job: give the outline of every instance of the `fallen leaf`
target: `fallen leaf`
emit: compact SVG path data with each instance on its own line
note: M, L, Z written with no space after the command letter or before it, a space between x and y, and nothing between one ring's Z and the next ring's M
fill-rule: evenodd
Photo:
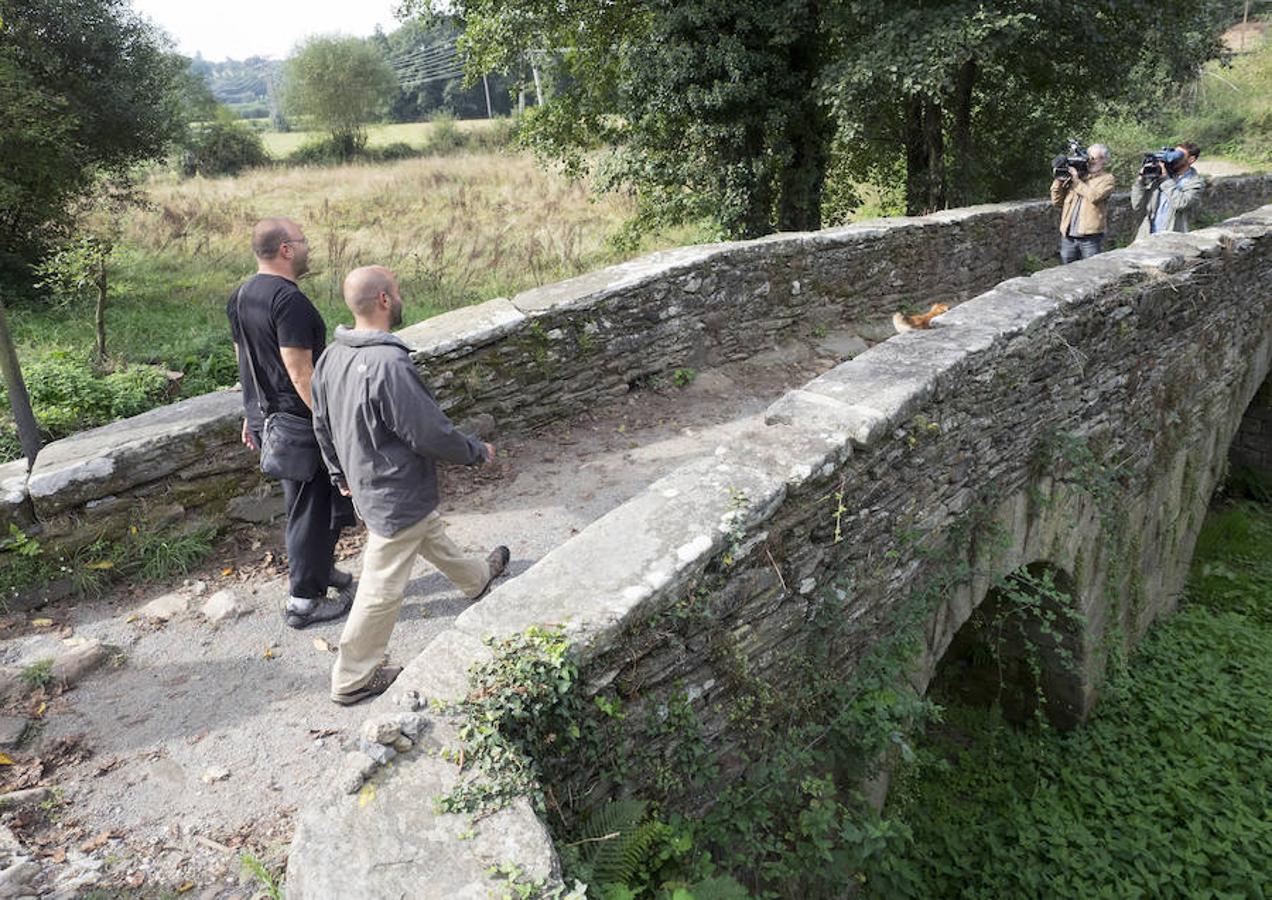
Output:
M111 830L105 830L81 844L80 847L81 852L90 853L102 847L112 836Z
M86 564L86 568L94 570L109 570L114 568L114 562L107 560L97 561Z
M318 650L322 652L335 652L335 650L324 638L318 637L313 638L313 646Z
M376 790L373 784L368 783L364 785L359 793L359 806L364 807L373 802L376 796Z
M185 881L176 888L176 893L180 894L185 893L194 888L195 884L193 881Z
M41 702L34 712L33 715L38 718L43 716L48 706L47 702Z
M0 765L15 765L14 761L6 754L0 753Z
M125 623L130 623L136 621L139 617L138 613L135 612L128 615L125 619Z
M35 627L49 627L54 624L53 620L49 618L39 618L31 620L31 625Z
M129 528L129 532L131 535L135 535L138 533L138 529L136 525L131 525Z
M275 658L275 655L272 648L266 647L263 653L262 658L269 660Z
M227 577L234 573L234 569L231 565L230 567L225 567L221 570L221 574L223 577Z

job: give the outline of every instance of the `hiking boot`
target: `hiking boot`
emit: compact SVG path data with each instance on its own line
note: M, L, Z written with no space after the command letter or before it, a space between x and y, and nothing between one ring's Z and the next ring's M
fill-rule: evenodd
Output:
M507 546L499 545L491 551L487 558L490 574L489 578L482 590L473 600L481 599L490 589L494 581L503 574L510 560L510 551Z
M301 629L317 623L339 619L347 614L352 604L352 594L347 588L336 598L304 598L290 597L283 612L284 623L295 629Z
M385 692L402 671L402 667L396 666L380 665L374 671L371 677L363 686L348 693L332 698L335 703L346 706L355 704L379 695Z

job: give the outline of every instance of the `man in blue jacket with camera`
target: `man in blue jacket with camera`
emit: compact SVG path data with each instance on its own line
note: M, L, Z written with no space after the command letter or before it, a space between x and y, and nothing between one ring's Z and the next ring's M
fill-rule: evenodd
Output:
M1193 167L1201 151L1195 143L1183 142L1173 149L1150 155L1139 175L1132 184L1131 205L1134 212L1145 211L1145 217L1136 234L1136 240L1158 233L1171 232L1188 232L1198 212L1205 189L1205 180Z

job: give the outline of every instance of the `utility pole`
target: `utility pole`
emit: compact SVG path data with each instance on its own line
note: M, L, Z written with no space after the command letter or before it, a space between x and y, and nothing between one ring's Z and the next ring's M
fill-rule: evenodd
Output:
M11 335L8 329L3 300L0 296L0 366L23 452L30 466L34 465L36 457L42 446L37 424L32 411Z
M483 82L488 115L488 119L493 119L493 112L489 87L488 79L486 75L483 75Z

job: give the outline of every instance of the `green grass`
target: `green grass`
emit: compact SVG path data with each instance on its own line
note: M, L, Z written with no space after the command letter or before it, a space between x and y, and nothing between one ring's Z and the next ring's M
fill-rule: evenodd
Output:
M891 793L889 814L908 824L914 839L903 862L917 874L915 897L1263 897L1272 887L1267 861L1272 857L1272 673L1272 507L1244 503L1211 513L1201 535L1185 602L1178 613L1154 628L1126 669L1109 679L1092 721L1072 733L1013 729L988 710L951 709L920 752L920 762L902 773Z

